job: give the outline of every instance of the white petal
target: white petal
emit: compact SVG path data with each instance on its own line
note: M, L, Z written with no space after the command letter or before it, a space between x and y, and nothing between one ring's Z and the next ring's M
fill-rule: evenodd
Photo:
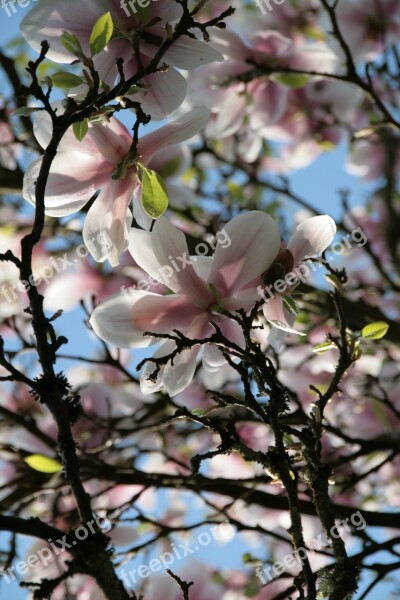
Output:
M104 262L107 258L112 266L118 265L120 255L128 248L129 240L129 231L132 220L132 215L128 207L132 197L132 188L128 179L113 181L106 185L91 207L86 217L83 230L83 236L85 244L96 261Z
M97 19L103 13L101 5L95 0L82 0L78 2L71 2L71 0L41 0L25 16L20 25L21 31L28 43L39 53L41 49L41 40L47 40L50 44L50 49L46 57L56 62L63 63L71 63L75 57L65 49L59 40L63 29L69 30L77 36L80 40L84 51L89 51L88 42L91 30Z
M93 195L106 181L108 173L98 156L91 157L83 154L58 152L52 164L45 191L45 197L46 215L60 217L79 211L90 199ZM41 158L32 162L24 175L23 197L31 203L35 205L35 188L42 162Z
M153 121L159 121L167 118L178 108L179 108L185 99L187 86L185 78L175 69L172 66L168 71L164 72L155 73L144 78L142 83L150 87L145 92L140 91L133 96L134 101L140 101L144 112L151 115Z
M158 151L166 147L181 143L191 138L202 130L207 124L210 114L210 110L204 107L200 107L192 110L174 121L155 131L144 136L140 141L138 147L138 151L141 156L144 163L147 164Z
M134 327L132 312L136 304L145 298L147 302L149 296L158 296L144 291L134 290L134 303L132 303L122 294L118 294L99 304L94 310L89 321L96 335L108 343L120 348L124 348L145 347L155 342L152 338L143 336L143 331Z
M309 218L304 221L297 226L295 232L290 239L287 246L293 255L295 264L297 264L308 257L318 256L327 248L332 241L336 233L336 226L332 218L327 215L322 215Z
M216 61L222 62L224 59L223 55L219 52L209 43L204 42L184 36L181 36L168 50L164 57L166 64L171 64L181 69L191 70L203 65Z
M129 247L129 251L137 264L154 279L165 285L174 292L178 292L180 289L176 276L174 277L169 275L169 270L163 269L163 265L156 255L152 246L152 234L149 232L136 229L131 229Z
M213 265L209 280L217 289L222 297L228 297L262 274L272 263L278 253L280 245L280 236L278 228L274 220L264 212L258 211L250 211L232 219L224 228L224 240L229 240L229 245L225 242L217 245L214 255Z
M186 241L184 234L172 225L166 217L162 217L155 222L152 234L152 245L154 253L160 263L170 267L170 278L179 285L180 290L198 307L205 307L209 306L213 299L211 292L206 284L196 273L192 265L188 264L190 257Z

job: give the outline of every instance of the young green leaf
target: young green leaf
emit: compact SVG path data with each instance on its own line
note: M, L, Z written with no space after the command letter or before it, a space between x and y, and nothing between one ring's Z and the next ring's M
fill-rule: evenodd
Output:
M156 219L162 215L168 207L168 197L164 181L155 171L143 167L143 171L141 183L142 183L142 201L143 207L146 212L151 218Z
M378 321L370 324L366 326L362 329L361 336L366 339L379 339L383 338L386 334L389 328L388 324L382 321Z
M31 469L42 473L46 473L51 474L60 472L62 469L62 464L58 461L54 459L41 454L32 454L24 459Z
M13 116L17 116L24 117L28 116L37 111L41 109L38 107L22 107L17 109L13 112Z
M113 32L113 23L112 18L110 12L107 12L98 19L94 26L90 36L90 45L92 56L93 56L99 53L106 47L110 40L112 36Z
M284 307L288 312L293 314L297 316L298 314L299 316L299 308L295 299L290 296L282 296L283 303Z
M342 293L343 289L343 287L339 279L335 274L329 273L325 275L326 280L330 283L337 289L339 293Z
M60 38L61 43L68 52L75 55L80 54L84 54L79 40L74 34L64 29Z
M277 74L273 77L275 80L292 89L298 89L304 87L309 82L309 77L305 75L293 73L283 73L281 74Z
M312 350L314 354L323 354L328 351L337 347L333 342L329 341L327 342L321 343L314 346Z
M80 85L85 82L82 78L77 75L70 73L61 72L57 72L50 76L53 83L56 87L63 88L67 88L69 89L76 86Z
M88 119L84 119L84 120L77 122L73 124L73 130L74 134L78 141L82 141L88 132Z

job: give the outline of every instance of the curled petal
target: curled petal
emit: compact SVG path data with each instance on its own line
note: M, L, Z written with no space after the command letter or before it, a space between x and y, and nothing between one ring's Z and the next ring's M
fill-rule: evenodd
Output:
M294 263L297 264L308 257L316 256L323 252L329 245L332 241L336 233L336 226L332 218L327 215L322 215L309 218L304 221L297 226L295 232L290 239L287 246L294 258Z
M59 152L53 161L45 190L45 211L48 216L62 217L78 211L88 202L93 195L106 181L109 175L107 165L102 163L98 156L88 156L84 154ZM23 197L31 203L35 205L35 189L41 166L42 158L32 162L25 174L23 188Z
M141 157L144 164L147 164L155 154L165 147L181 143L191 138L202 130L207 124L210 114L210 110L204 107L198 107L172 122L145 136L139 141L138 148L138 152Z
M124 290L122 294L114 296L98 305L92 314L90 322L96 334L102 339L118 347L123 348L145 347L154 342L154 338L148 337L143 337L143 333L147 331L153 333L170 333L174 328L179 329L183 333L188 332L193 321L198 316L199 311L183 297L178 295L172 295L164 296L134 289Z
M132 197L132 188L129 182L124 179L110 182L102 191L91 207L86 217L83 230L84 241L94 259L99 262L104 262L107 258L112 266L118 265L120 255L128 248L129 240L129 230L132 220L132 216L128 207Z

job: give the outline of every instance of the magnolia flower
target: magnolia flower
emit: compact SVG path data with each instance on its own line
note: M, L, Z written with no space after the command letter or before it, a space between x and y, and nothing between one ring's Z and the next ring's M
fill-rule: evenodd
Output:
M396 44L400 34L400 5L398 0L364 0L360 2L356 0L349 0L338 3L337 14L340 29L355 59L373 61L391 44Z
M21 24L21 31L27 41L39 53L41 41L45 39L50 43L50 49L47 55L51 60L61 63L71 63L75 57L68 52L60 42L61 32L66 29L77 36L85 53L90 56L89 40L92 29L98 18L109 11L113 20L115 30L118 34L117 39L112 39L103 52L95 57L94 63L102 81L112 87L118 76L116 64L117 57L124 60L124 71L126 79L131 78L139 69L132 47L131 39L139 38L140 62L144 67L150 62L167 36L167 24L173 27L179 20L183 12L182 7L174 0L164 0L151 3L145 8L130 9L128 2L117 0L42 0L26 15ZM135 100L141 102L143 110L151 115L154 120L164 119L183 103L186 93L186 81L176 68L190 70L213 61L223 61L223 56L209 44L183 34L163 55L161 62L169 66L168 70L151 74L141 79L144 89L135 94Z
M336 56L323 42L298 45L277 31L259 29L243 41L242 36L232 31L215 31L212 35L212 43L228 59L222 64L210 64L199 73L189 78L189 98L197 102L198 98L212 109L213 117L206 130L206 134L213 139L224 139L239 132L243 125L253 135L257 133L268 139L267 128L279 123L288 108L288 102L291 96L290 88L277 80L260 76L245 83L240 81L240 77L251 71L250 62L272 68L281 67L302 70L316 70L330 72L334 70L337 60Z
M177 230L164 216L156 222L152 232L136 231L130 250L136 262L153 278L162 273L165 284L174 294L162 295L140 290L132 290L129 296L120 295L112 297L95 308L90 321L95 333L104 340L118 347L134 348L148 346L155 339L143 336L144 332L171 334L175 328L191 339L205 339L215 331L210 322L218 324L226 338L243 346L243 335L237 323L221 314L221 308L229 311L248 310L258 301L257 285L261 283L260 275L271 266L279 250L280 238L278 227L270 216L260 211L250 211L231 220L224 229L224 242L217 244L213 257L196 256L190 258L184 234ZM154 364L148 363L141 376L141 390L146 394L165 387L171 396L181 392L192 380L201 346L195 346L180 353L170 362L161 368L156 383L149 382L148 378L154 371ZM206 345L204 349L203 365L215 368L226 363L218 347ZM171 340L162 341L154 357L168 356L175 349L175 342Z
M61 217L74 213L83 208L97 190L101 191L86 215L83 231L83 239L94 259L100 263L108 259L113 267L119 264L119 257L128 247L129 230L132 220L132 214L129 208L131 201L140 190L136 163L129 165L120 174L118 179L111 178L118 166L128 155L132 141L132 136L124 125L114 118L105 124L91 124L87 135L80 143L75 137L71 128L66 132L60 144L58 152L52 164L46 188L45 209L47 215ZM208 108L197 108L155 131L144 136L139 141L137 151L140 162L146 166L158 151L191 138L206 126L209 115ZM51 119L47 113L40 111L35 120L34 131L39 144L45 149L49 143L52 133ZM24 198L35 204L35 186L42 160L41 158L32 163L25 174L23 192Z
M272 327L268 339L269 344L278 352L284 339L285 332L299 333L292 328L295 318L295 314L284 307L284 298L290 300L291 291L296 287L300 280L304 281L309 269L301 269L301 263L307 259L321 254L331 243L336 233L336 226L332 218L327 215L323 215L307 219L298 225L294 233L291 237L286 248L281 248L276 259L269 272L264 275L264 281L270 284L263 289L259 286L259 293L266 302L263 306L264 315ZM264 293L268 291L269 297Z

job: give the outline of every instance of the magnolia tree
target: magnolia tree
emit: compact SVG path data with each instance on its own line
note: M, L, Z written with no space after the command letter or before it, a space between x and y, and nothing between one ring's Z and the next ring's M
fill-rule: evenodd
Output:
M0 340L1 592L4 599L21 592L26 599L175 600L369 599L398 597L400 468L398 427L400 422L399 229L400 46L400 3L394 0L263 0L234 3L211 0L41 0L24 11L18 39L0 52L3 87L0 111ZM316 177L310 198L293 181L293 174L307 168ZM353 176L351 188L338 190L338 163ZM2 0L2 23L12 23L17 3ZM313 163L329 165L320 177Z

